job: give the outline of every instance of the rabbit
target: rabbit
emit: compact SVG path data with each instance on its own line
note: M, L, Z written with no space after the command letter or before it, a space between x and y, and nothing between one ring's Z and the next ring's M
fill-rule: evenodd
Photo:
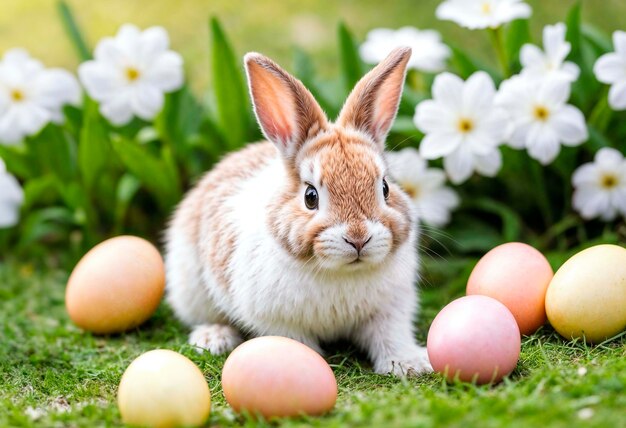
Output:
M242 333L248 336L278 335L295 339L323 355L320 342L349 339L368 354L376 373L392 373L399 376L415 375L432 371L425 348L416 344L414 324L419 302L415 285L418 276L417 229L408 196L386 176L385 140L397 112L411 49L398 48L360 80L346 101L336 122L332 124L304 85L262 54L248 53L244 58L247 80L256 118L267 141L252 144L224 158L189 192L177 208L166 233L166 299L177 317L192 329L188 343L214 354L228 353L242 342Z

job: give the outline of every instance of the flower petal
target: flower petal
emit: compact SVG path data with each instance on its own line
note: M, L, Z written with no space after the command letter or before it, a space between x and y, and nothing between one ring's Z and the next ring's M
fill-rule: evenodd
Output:
M159 89L151 85L140 83L133 89L130 100L133 112L139 117L145 120L151 120L162 110L164 102L164 95Z
M472 174L474 170L474 155L464 146L460 146L459 148L444 158L444 168L450 179L455 184L459 184L467 180Z
M520 62L524 68L531 67L539 65L543 63L545 59L543 52L536 46L532 44L524 44L521 49L520 54Z
M462 137L457 133L450 132L446 133L440 132L442 133L435 133L427 134L422 140L419 147L420 155L426 159L436 159L448 155L456 150L461 143Z
M493 149L492 152L486 155L475 155L474 159L476 170L482 175L489 177L495 177L500 170L502 166L502 157L501 153L499 149Z
M127 90L124 90L114 96L109 96L100 106L100 113L114 125L120 126L130 122L133 116L130 99L130 95Z
M613 109L618 110L622 110L626 109L626 80L614 84L610 87L609 94L608 98L609 104Z
M624 156L618 150L611 148L606 147L599 150L596 154L594 159L594 163L603 167L619 167L624 161Z
M15 177L5 172L0 173L0 188L2 191L0 194L0 228L12 227L18 223L20 207L23 202L24 196L23 191Z
M433 83L432 92L434 100L444 105L444 106L452 111L458 111L462 102L463 88L464 84L461 78L449 72L443 72L436 77Z
M493 105L493 99L496 92L494 82L486 72L480 71L471 75L465 83L463 87L463 100L462 111L466 114L471 113L480 115L482 113L491 109Z
M177 52L169 51L160 54L144 72L145 81L165 92L171 92L181 88L184 82L183 63L182 57Z
M601 56L595 63L593 70L596 77L600 82L610 84L626 80L626 62L623 57L615 53L609 53Z
M533 158L537 160L543 165L550 164L558 155L561 147L559 143L558 136L550 127L537 124L530 128L527 138L527 146L529 155Z
M588 139L588 132L584 116L580 110L571 105L567 105L552 115L549 122L564 145L573 146L580 145Z
M442 132L453 132L454 122L449 110L442 104L433 100L427 100L417 104L414 120L416 127L425 133Z
M572 176L572 183L574 187L579 187L592 184L598 182L598 169L596 164L591 162L582 165L575 170Z

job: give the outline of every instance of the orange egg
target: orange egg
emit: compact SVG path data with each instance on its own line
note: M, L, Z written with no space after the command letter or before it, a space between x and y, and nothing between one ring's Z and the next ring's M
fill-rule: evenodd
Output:
M225 397L228 402L236 412L245 411L252 415L261 415L266 418L295 416L303 414L316 415L330 411L334 407L337 397L337 383L331 368L319 354L297 341L282 337L268 336L253 339L242 344L232 352L225 363L222 374L222 385Z
M494 298L504 304L511 312L517 321L521 334L530 335L546 322L545 299L546 291L554 273L546 258L537 250L526 244L513 242L504 244L494 248L482 257L473 270L469 278L466 291L468 295L484 295Z
M148 319L158 307L164 291L165 277L163 260L157 249L146 240L131 236L120 236L100 243L86 254L77 265L70 276L66 290L66 306L69 316L76 325L85 330L100 334L107 334L120 332L136 327Z

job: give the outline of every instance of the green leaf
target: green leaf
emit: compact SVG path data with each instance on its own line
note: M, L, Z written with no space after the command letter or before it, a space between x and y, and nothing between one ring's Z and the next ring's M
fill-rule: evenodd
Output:
M498 75L493 68L474 58L455 45L449 45L452 51L451 64L452 66L463 79L467 79L472 74L477 71L483 70L490 74L493 78L497 78Z
M338 28L338 35L340 54L341 67L345 93L348 94L354 87L363 75L363 71L364 67L358 52L358 47L353 36L347 27L343 22L340 22Z
M309 55L299 48L294 48L293 52L294 74L310 91L326 114L330 117L333 118L339 113L340 105L336 105L330 102L327 98L321 91L315 76L316 75L314 66Z
M511 208L505 204L491 199L481 198L467 203L467 207L472 207L488 213L496 214L502 220L502 235L505 241L516 241L520 239L523 226L522 218Z
M56 193L56 182L54 177L50 175L48 175L41 177L33 178L26 181L23 188L24 192L24 201L21 208L23 212L29 212L36 204L49 203L52 198L53 201Z
M515 68L519 68L520 61L519 56L521 48L524 44L531 42L531 38L529 24L529 20L525 19L519 19L513 21L509 24L505 34L505 51L508 59Z
M112 154L110 139L107 124L98 112L98 106L91 100L86 100L84 108L84 113L83 126L80 132L80 138L78 150L78 165L87 191L90 192L94 189L100 176L105 170L107 166L111 161Z
M57 4L58 11L64 28L81 61L86 61L91 59L90 49L88 47L86 43L79 27L68 4L64 0L60 0Z
M247 142L248 132L250 125L250 107L247 94L247 89L241 71L240 61L235 56L232 48L217 18L212 18L210 22L210 29L212 37L211 46L211 57L212 87L215 94L218 124L231 149L237 149Z
M566 23L567 28L566 39L571 45L571 50L570 54L572 58L577 59L581 58L582 35L581 34L581 2L578 0L572 7L567 14Z
M20 178L25 180L39 175L40 174L38 166L35 158L25 151L23 147L17 146L7 146L0 144L0 157L4 162L8 171Z
M48 172L62 180L68 182L73 180L77 177L78 169L77 171L76 149L74 141L69 138L57 125L49 124L37 135L26 140L28 149L36 159L41 172Z
M596 27L586 23L582 23L582 34L585 40L587 41L595 48L597 56L599 56L605 53L611 52L613 48L611 39L602 31Z
M163 211L167 212L178 202L181 196L181 189L179 177L173 174L171 167L167 161L154 155L145 147L123 137L119 136L112 139L112 145L119 158L123 164L142 184L154 197Z
M121 234L123 230L123 223L133 198L141 187L141 183L137 178L130 174L124 174L120 180L117 187L115 214L115 224L116 234Z
M61 207L49 207L31 213L24 218L20 227L20 238L18 242L17 251L24 251L35 242L43 240L56 240L61 239L67 235L68 231L68 225L73 224L73 215L67 208Z
M203 113L202 108L187 86L185 86L179 90L166 96L164 108L155 120L154 125L161 139L173 148L178 158L184 161L189 153L189 148L188 140L198 133Z

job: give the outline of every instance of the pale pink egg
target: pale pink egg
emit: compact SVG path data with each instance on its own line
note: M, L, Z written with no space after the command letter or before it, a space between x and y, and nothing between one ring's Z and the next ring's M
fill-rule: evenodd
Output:
M520 332L514 317L504 305L491 297L475 295L462 297L445 306L433 321L428 334L427 343L428 354L434 370L445 375L449 381L457 378L463 381L475 381L479 384L498 382L515 368L519 357L521 345Z
M331 368L317 352L297 341L283 337L267 336L250 340L237 347L226 360L222 374L222 386L226 400L236 412L245 411L252 415L259 414L266 418L295 416L303 414L316 415L330 411L334 407L337 397L337 383Z
M497 246L482 257L473 270L469 278L466 291L468 295L484 295L494 298L504 304L511 312L517 321L521 334L530 335L546 322L545 297L548 286L554 275L552 268L545 257L536 249L524 243L513 242Z

